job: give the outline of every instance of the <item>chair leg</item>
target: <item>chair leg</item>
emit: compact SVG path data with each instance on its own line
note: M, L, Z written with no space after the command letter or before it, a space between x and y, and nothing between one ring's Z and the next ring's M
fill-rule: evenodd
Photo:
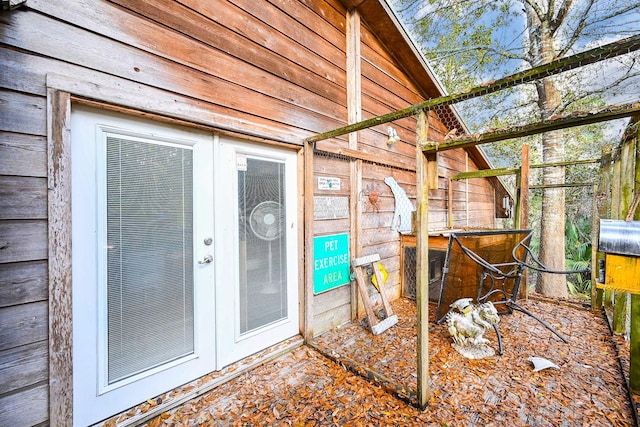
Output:
M498 326L495 324L493 324L493 327L495 331L497 336L499 349L498 348L499 355L503 355L503 346L500 332L499 331Z
M525 309L513 301L508 301L507 305L530 316L539 322L563 341L567 344L570 342L555 330L552 326L529 311Z

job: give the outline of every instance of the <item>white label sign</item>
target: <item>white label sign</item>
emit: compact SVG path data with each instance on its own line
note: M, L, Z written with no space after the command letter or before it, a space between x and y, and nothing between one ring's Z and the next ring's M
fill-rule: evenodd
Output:
M318 177L318 189L323 190L340 190L341 186L341 179L337 177Z
M244 154L236 154L236 167L238 171L247 171L247 156Z

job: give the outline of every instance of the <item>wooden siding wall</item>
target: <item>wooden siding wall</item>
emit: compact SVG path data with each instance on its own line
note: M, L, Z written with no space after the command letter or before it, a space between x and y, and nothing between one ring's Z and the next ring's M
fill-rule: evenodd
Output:
M230 1L180 1L150 0L143 2L130 0L96 1L30 0L24 8L0 14L0 104L3 108L0 117L0 425L25 426L48 422L48 392L47 155L47 76L61 76L90 90L81 94L100 101L110 90L145 94L150 101L144 108L159 114L264 138L301 145L304 137L346 124L344 8L338 3L238 0Z
M400 242L399 233L391 229L395 205L395 200L390 188L383 181L385 177L392 176L405 191L415 207L416 193L415 156L415 118L406 118L391 124L402 139L391 147L387 145L387 124L359 132L358 150L380 159L378 164L364 162L361 183L362 192L358 198L362 211L359 254L351 254L352 257L378 253L389 276L385 290L392 300L401 296L400 257ZM416 86L405 74L389 52L363 23L361 30L362 106L362 119L367 119L416 104L425 100ZM494 188L488 180L479 179L467 181L454 181L454 198L453 203L454 227L490 228L495 226L494 209ZM438 167L439 189L430 191L430 229L439 230L448 227L448 178L462 171L479 170L474 161L470 159L465 150L451 150L441 154ZM316 335L350 320L351 293L348 285L314 296L314 331ZM348 197L353 183L349 182L349 160L318 154L314 162L314 176L339 177L342 183L341 190L318 190L316 182L314 195ZM347 233L352 237L357 230L350 230L349 219L314 221L314 231L316 235ZM442 140L448 130L435 114L431 113L431 133L436 140ZM320 143L319 147L348 148L348 143L343 138ZM385 166L384 159L391 159L405 165L406 169ZM377 206L372 205L367 198L371 190L380 194ZM375 297L376 293L371 291L375 303L380 301Z
M157 117L173 118L257 138L301 145L305 137L347 124L345 61L345 8L339 0L260 0L175 0L28 0L25 7L0 14L0 225L0 425L22 426L46 424L49 417L48 331L47 104L47 81L64 82L64 90L83 98L110 102L152 113ZM361 132L359 149L380 157L380 165L364 164L363 189L380 191L379 213L364 205L363 254L379 251L390 274L389 287L393 295L399 295L398 260L399 251L398 234L389 230L393 209L393 196L381 179L392 175L414 200L416 195L413 152L415 120L406 119L394 124L403 141L390 148L386 146L386 126ZM366 26L362 32L363 119L422 101L419 91ZM350 319L348 286L316 297L318 323L329 325ZM339 176L344 184L342 192L349 195L349 161L320 156L315 167L315 176ZM315 221L316 235L349 232L349 221ZM443 154L440 174L446 176L462 169L464 152L455 155ZM441 204L433 214L439 218L446 212L444 187L431 193ZM405 163L408 170L383 167L386 157ZM484 182L476 187L479 194L491 192ZM493 210L482 210L478 217L493 218ZM346 144L346 137L330 144ZM463 201L462 192L456 192L456 200ZM456 201L455 209L466 210ZM439 127L434 134L447 132Z

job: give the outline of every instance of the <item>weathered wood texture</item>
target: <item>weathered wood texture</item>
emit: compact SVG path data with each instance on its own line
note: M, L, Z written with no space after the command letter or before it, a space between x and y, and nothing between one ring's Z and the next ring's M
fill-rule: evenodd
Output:
M73 401L71 392L73 381L72 356L72 337L73 333L72 322L72 272L69 267L72 263L71 255L72 237L71 219L72 215L71 194L71 107L69 94L51 89L48 95L48 186L50 190L48 199L49 299L48 325L49 329L49 383L50 423L55 426L68 425L73 418Z
M53 223L46 222L68 219L69 200L58 200L47 214L47 83L82 97L91 98L193 122L300 145L305 136L346 124L344 10L338 1L328 5L312 1L304 3L237 1L196 2L130 1L73 2L33 0L28 9L0 15L3 72L0 76L0 102L3 106L0 124L0 309L3 326L3 348L1 370L18 361L31 345L46 343L48 336L46 321L48 292L60 299L52 304L59 308L71 301L64 269L68 254L55 235L47 237ZM47 420L46 388L41 386L45 399L29 399L29 387L46 378L33 375L30 382L7 380L0 394L12 393L38 407L32 412L46 415L35 421ZM70 337L70 314L53 313L52 327L60 326L60 340ZM49 283L46 260L49 254L61 263L53 268ZM51 353L59 369L70 354ZM70 375L58 373L51 386ZM49 177L63 171L53 167ZM3 413L1 425L12 417ZM66 410L51 409L62 417ZM60 182L49 182L51 188Z
M3 423L3 425L19 427L28 427L40 424L48 420L47 407L48 409L48 392L46 384L41 384L36 387L27 389L19 393L0 396L0 419Z
M354 225L345 219L314 221L315 235L341 233L358 234L359 255L378 253L389 275L385 290L392 299L400 296L400 248L398 232L391 229L395 206L395 201L390 188L383 181L385 177L392 176L405 191L411 202L416 206L415 149L416 118L406 118L391 124L402 139L391 146L387 144L387 124L358 132L357 158L363 160L361 183L350 183L349 164L357 160L350 158L348 139L333 139L317 143L320 150L341 154L345 157L325 155L322 151L314 156L315 176L341 178L341 190L320 190L315 187L313 195L355 197L349 192L352 187L361 188L356 201L362 213L358 221L359 231L349 229ZM429 208L430 229L447 228L447 209L450 203L453 208L454 227L488 228L495 226L495 185L487 179L473 179L454 184L453 199L449 202L447 192L448 178L460 172L476 170L486 166L476 164L476 156L471 157L465 149L447 151L440 154L437 175L441 177L439 188L429 192L429 197L435 201ZM362 118L371 117L407 107L423 100L424 96L389 52L369 29L366 22L361 29L362 81ZM322 312L315 322L314 332L317 336L328 328L347 321L344 299L323 297ZM431 138L442 139L448 130L435 113L429 112ZM373 192L379 197L374 205L368 197Z
M0 326L0 425L30 425L49 421L53 425L65 425L71 418L71 325L69 201L64 194L69 171L64 154L68 148L68 107L71 100L133 111L162 120L179 121L247 135L252 138L302 145L306 138L347 124L346 8L340 0L274 0L150 1L122 0L29 0L26 8L0 14L0 106ZM395 202L383 179L392 175L415 201L415 118L404 118L392 124L402 139L388 147L386 126L361 132L356 150L369 157L363 162L362 251L379 252L389 272L387 295L399 296L399 242L397 233L389 230ZM413 54L378 3L362 3L361 43L361 118L369 118L437 96L437 88ZM315 194L349 196L354 189L348 160L317 156L305 194L306 206ZM312 333L349 319L349 301L344 290L338 290L335 299L329 294L315 298L318 314L311 305L304 308L311 318L304 326ZM453 192L456 221L483 217L488 208L491 190L486 182ZM473 154L469 163L454 150L441 157L440 178L484 164ZM313 235L351 231L350 219L314 222L305 233L306 245L312 244ZM429 193L434 197L434 227L444 224L447 201L445 185ZM339 192L317 190L317 177L339 176L344 184ZM439 140L448 131L432 111L433 122L429 137ZM372 210L363 194L375 188L380 192L379 206ZM467 194L478 194L478 207L466 210ZM347 137L330 140L331 146L348 148Z
M10 263L0 264L0 307L4 307L32 302L43 301L47 300L48 296L47 275L47 265L46 261L31 261L33 262Z
M630 320L630 363L629 386L630 390L636 394L640 394L640 296L636 295L631 295ZM632 190L636 198L640 193L640 129L637 127L640 122L640 116L636 116L631 119L630 133L627 137L635 141L635 152L633 155L635 158L635 169L633 172L635 178ZM636 206L632 206L627 213L625 219L640 220L640 209ZM634 280L640 280L637 276Z

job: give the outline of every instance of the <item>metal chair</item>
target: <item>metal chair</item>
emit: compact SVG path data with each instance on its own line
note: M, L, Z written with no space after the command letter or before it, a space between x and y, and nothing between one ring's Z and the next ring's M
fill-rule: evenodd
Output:
M533 266L536 270L544 271L542 264L532 255L529 246L533 231L526 229L524 230L498 230L455 232L450 233L442 280L442 285L436 313L436 323L441 324L444 320L451 304L461 298L472 298L478 304L490 301L495 305L499 314L512 314L515 309L535 319L566 343L569 342L549 324L517 303L524 270ZM494 325L499 343L499 353L502 354L502 343L498 328ZM540 267L527 264L527 259L530 255Z

